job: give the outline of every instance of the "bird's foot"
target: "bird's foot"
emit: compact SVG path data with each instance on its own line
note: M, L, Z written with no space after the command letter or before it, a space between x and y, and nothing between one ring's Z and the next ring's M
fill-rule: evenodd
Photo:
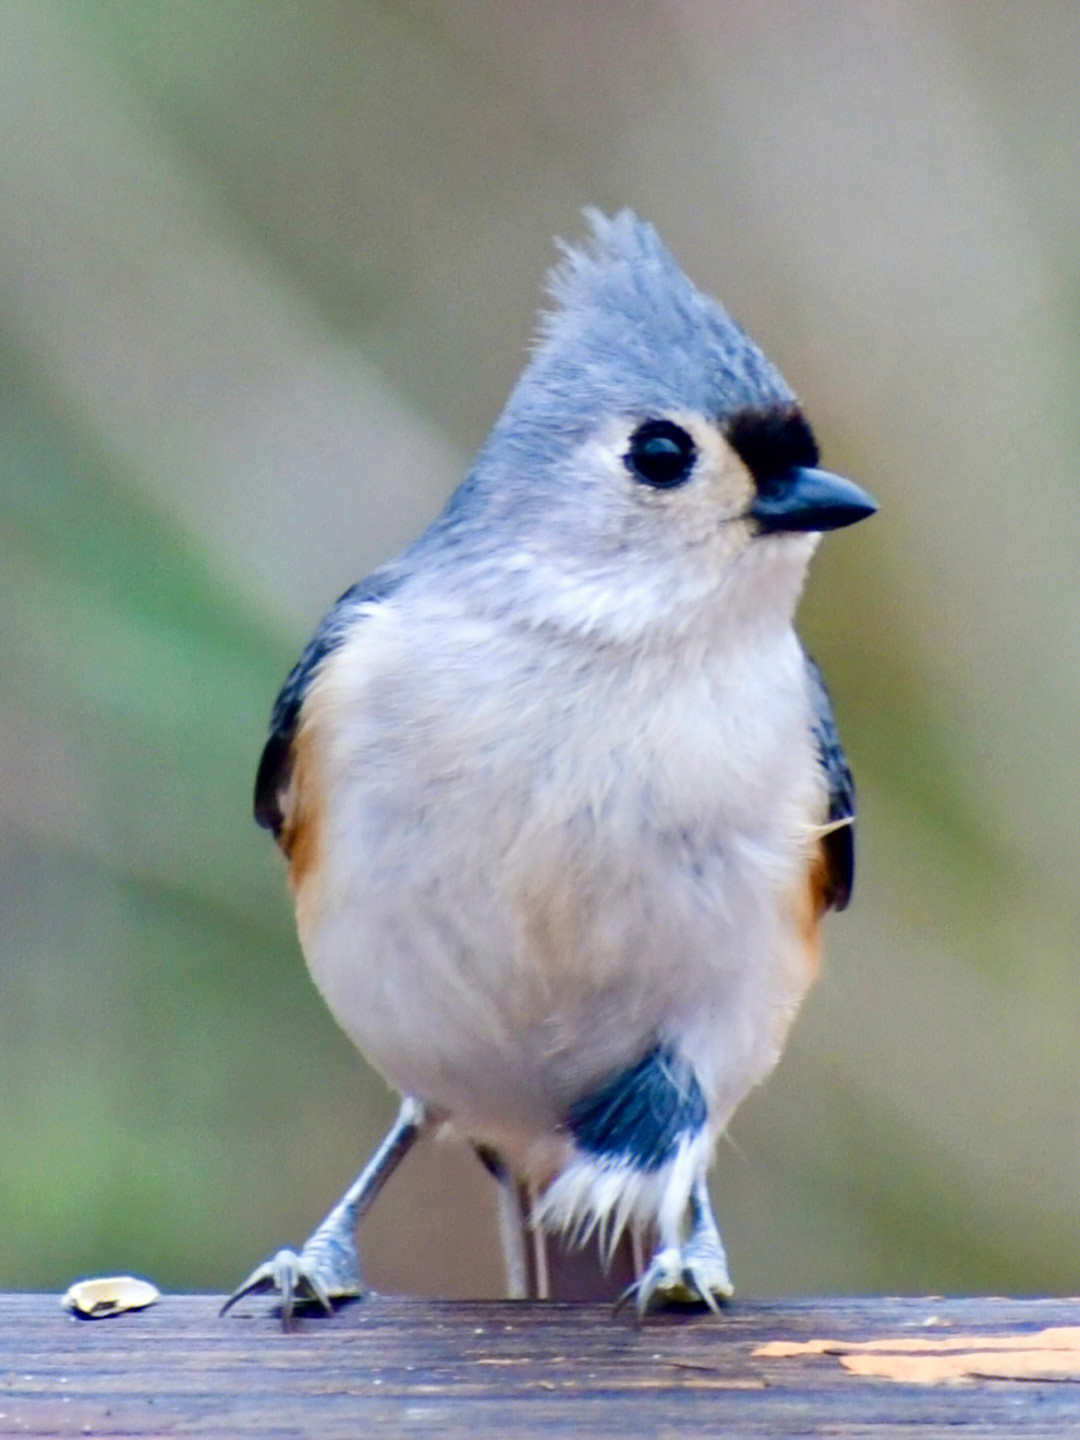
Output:
M318 1228L298 1253L290 1248L284 1248L257 1267L241 1285L235 1289L222 1306L222 1315L244 1296L274 1292L280 1297L280 1312L283 1328L288 1328L294 1313L316 1307L329 1314L340 1301L362 1297L365 1292L360 1273L358 1257L353 1236L324 1226Z
M394 1124L361 1172L312 1234L298 1254L287 1247L262 1264L226 1299L221 1311L222 1315L244 1296L275 1291L281 1298L280 1311L283 1327L287 1329L295 1310L318 1307L329 1314L337 1302L364 1296L355 1238L356 1227L404 1156L437 1121L420 1101L404 1096Z
M695 1235L683 1246L666 1246L658 1251L639 1280L625 1292L619 1304L632 1300L640 1317L650 1311L669 1307L706 1307L716 1313L734 1293L722 1245L702 1236Z

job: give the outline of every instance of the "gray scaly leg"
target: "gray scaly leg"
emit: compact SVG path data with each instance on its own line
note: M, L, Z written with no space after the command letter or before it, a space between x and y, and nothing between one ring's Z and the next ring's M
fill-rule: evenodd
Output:
M699 1176L691 1192L688 1215L690 1227L686 1242L662 1244L639 1282L628 1291L624 1299L634 1298L639 1315L666 1305L704 1305L718 1314L720 1305L733 1294L724 1247L712 1209L705 1179Z
M405 1098L389 1132L356 1179L307 1240L299 1253L287 1247L260 1265L223 1303L222 1315L245 1295L276 1291L281 1297L281 1319L286 1329L296 1307L316 1303L329 1313L335 1301L357 1297L364 1293L355 1240L356 1227L402 1159L433 1123L424 1106L415 1099Z

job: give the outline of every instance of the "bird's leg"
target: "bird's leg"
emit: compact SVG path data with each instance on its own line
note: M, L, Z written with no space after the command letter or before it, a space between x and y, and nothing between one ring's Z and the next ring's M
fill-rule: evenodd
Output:
M391 1129L361 1172L305 1243L299 1253L287 1247L262 1264L228 1297L221 1309L222 1315L245 1295L273 1291L280 1295L282 1325L287 1328L296 1307L316 1304L329 1313L335 1301L362 1296L364 1292L355 1240L355 1229L405 1155L434 1122L423 1105L415 1099L405 1097Z
M475 1153L498 1184L497 1203L498 1224L507 1283L507 1299L603 1300L617 1297L644 1268L640 1228L635 1225L628 1228L614 1245L606 1249L599 1240L581 1248L557 1234L549 1233L531 1220L538 1200L532 1186L518 1179L495 1152L482 1144L474 1144Z
M678 1234L661 1236L661 1243L643 1276L624 1298L633 1296L639 1314L668 1305L704 1305L717 1313L720 1304L733 1294L724 1247L713 1212L704 1175L693 1182L687 1210L689 1233L684 1242Z
M683 1249L684 1277L688 1285L696 1289L711 1309L716 1309L716 1301L730 1298L733 1293L725 1249L712 1207L705 1177L701 1176L696 1181L690 1197L690 1233Z
M520 1184L510 1175L498 1176L497 1212L499 1233L506 1277L506 1294L508 1299L515 1300L532 1298L529 1274L535 1272L535 1264L531 1266L527 1246L531 1237L527 1224L527 1207L524 1203Z
M530 1281L536 1266L531 1266L529 1252L528 1201L522 1186L496 1151L483 1143L473 1143L476 1155L497 1184L497 1220L506 1277L508 1299L546 1298L535 1294L535 1287Z

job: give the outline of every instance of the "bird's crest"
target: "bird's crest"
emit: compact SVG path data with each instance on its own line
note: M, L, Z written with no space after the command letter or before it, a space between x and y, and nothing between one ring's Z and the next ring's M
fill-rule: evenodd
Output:
M791 404L794 397L778 372L725 310L690 281L652 227L627 209L612 217L588 209L589 236L582 245L561 245L561 259L549 276L548 289L555 306L542 313L533 357L510 400L504 419L511 430L557 412L566 433L582 434L605 415L694 411L723 421L745 409Z

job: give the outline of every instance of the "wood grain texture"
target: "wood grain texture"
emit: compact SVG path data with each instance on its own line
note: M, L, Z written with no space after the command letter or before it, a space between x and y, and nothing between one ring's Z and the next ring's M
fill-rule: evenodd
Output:
M226 1319L217 1318L218 1297L167 1297L154 1309L102 1322L77 1321L62 1311L55 1296L0 1296L0 1435L259 1436L269 1437L387 1435L620 1437L784 1437L814 1434L874 1440L898 1436L1080 1437L1080 1381L996 1381L929 1386L851 1375L826 1354L754 1355L766 1342L962 1334L1004 1335L1080 1323L1080 1301L979 1299L737 1301L721 1316L663 1316L639 1326L605 1306L486 1302L464 1303L376 1297L282 1334L265 1299L245 1301Z

